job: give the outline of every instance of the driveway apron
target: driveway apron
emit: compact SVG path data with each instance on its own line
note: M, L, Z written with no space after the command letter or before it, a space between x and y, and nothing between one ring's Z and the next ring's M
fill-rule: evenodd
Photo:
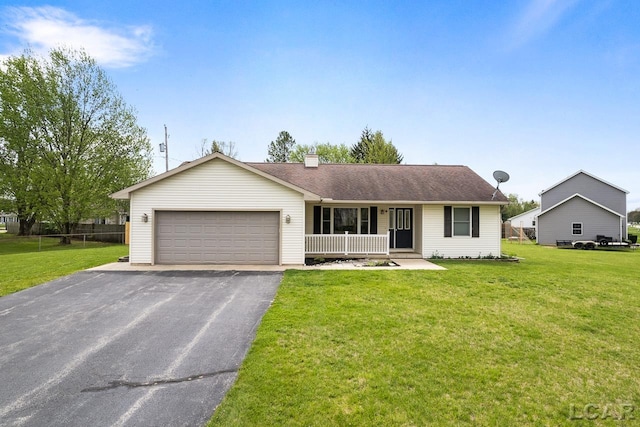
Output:
M255 335L256 328L275 295L283 273L274 272L202 271L170 271L164 272L82 272L11 295L0 298L0 426L76 426L99 425L122 426L159 426L202 425L207 421L237 376L237 371Z

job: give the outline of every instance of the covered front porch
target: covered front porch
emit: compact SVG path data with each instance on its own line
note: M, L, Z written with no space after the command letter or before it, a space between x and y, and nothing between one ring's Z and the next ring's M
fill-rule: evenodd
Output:
M421 258L421 217L422 209L420 205L381 205L377 206L363 205L335 204L307 204L306 209L305 242L305 256L379 256L402 255L413 258Z

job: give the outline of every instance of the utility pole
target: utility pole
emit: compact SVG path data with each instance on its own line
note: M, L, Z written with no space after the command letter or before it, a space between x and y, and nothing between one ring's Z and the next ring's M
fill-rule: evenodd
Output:
M167 127L165 123L164 128L165 135L164 142L159 144L159 148L161 153L164 152L165 154L165 158L166 170L167 172L169 168L168 161L168 140Z
M165 143L164 141L165 149L165 158L166 170L167 172L169 168L168 161L168 140L167 127L165 123L164 127L165 135Z

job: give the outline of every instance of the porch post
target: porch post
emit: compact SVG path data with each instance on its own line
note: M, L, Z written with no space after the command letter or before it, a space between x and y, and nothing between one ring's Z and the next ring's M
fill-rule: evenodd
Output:
M387 256L389 256L390 252L390 230L388 230L387 233L386 253Z
M348 255L348 231L345 231L345 255Z

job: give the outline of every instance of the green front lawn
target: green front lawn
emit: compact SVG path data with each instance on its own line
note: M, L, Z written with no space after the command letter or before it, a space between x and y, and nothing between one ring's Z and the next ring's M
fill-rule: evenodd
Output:
M38 237L28 238L17 238L12 235L0 234L0 296L5 295L67 275L77 271L111 262L117 261L119 257L128 254L128 247L124 245L93 242L74 241L71 245L60 246L57 238L43 238L41 244Z
M270 310L266 313L236 383L210 421L210 426L287 425L323 426L334 425L588 425L570 418L591 416L640 419L640 250L623 252L567 250L505 242L504 252L526 258L520 264L491 261L439 261L448 271L288 271Z

